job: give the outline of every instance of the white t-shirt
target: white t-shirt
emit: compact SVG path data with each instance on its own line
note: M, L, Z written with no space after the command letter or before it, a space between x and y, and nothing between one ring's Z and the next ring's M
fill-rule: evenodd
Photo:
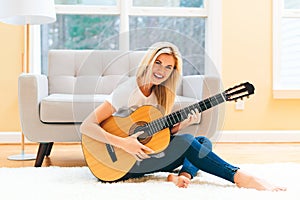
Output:
M151 93L151 95L147 97L142 93L137 84L136 77L131 77L126 81L118 86L111 94L108 98L107 101L115 108L117 112L121 110L131 109L134 110L139 107L144 105L148 105L157 106L157 99L154 93Z

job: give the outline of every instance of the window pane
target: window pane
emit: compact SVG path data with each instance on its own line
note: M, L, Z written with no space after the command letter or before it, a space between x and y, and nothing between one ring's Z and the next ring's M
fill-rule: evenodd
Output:
M119 49L119 44L118 37L114 37L111 39L112 36L119 34L119 16L115 16L83 15L57 15L57 21L54 23L46 25L42 25L41 37L42 43L42 61L43 69L45 69L47 65L47 53L49 49ZM46 70L41 70L44 72Z
M290 88L299 88L300 86L300 78L299 80L300 74L300 19L294 18L287 18L282 20L282 32L281 36L282 41L281 56L281 68L280 73L281 71L280 77L282 78L281 82Z
M300 9L300 1L298 0L285 0L284 3L284 8L287 9Z
M182 55L184 59L184 74L204 74L204 65L205 53L204 49L205 45L205 24L206 20L203 18L175 17L150 17L138 16L136 17L130 17L130 50L144 50L151 46L153 43L161 41L167 41L175 44L179 48Z
M203 8L203 0L192 0L194 1L188 0L133 0L133 6L137 6L152 7L194 7Z
M111 6L112 5L116 5L116 0L55 0L55 4L68 5L79 5L77 4L82 5L107 5Z

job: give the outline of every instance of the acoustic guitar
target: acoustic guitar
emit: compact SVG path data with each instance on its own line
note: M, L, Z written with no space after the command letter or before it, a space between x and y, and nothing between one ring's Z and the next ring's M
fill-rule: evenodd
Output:
M187 118L191 111L197 109L202 112L226 101L236 101L245 97L249 97L249 95L254 94L254 86L248 82L247 82L228 89L221 93L213 96L184 108L168 115L163 116L159 109L153 106L148 105L140 107L126 117L112 116L101 123L100 126L108 132L120 137L127 137L140 131L145 132L136 139L156 152L154 154L159 153L165 149L169 145L170 139L170 132L169 128ZM136 160L132 155L121 149L108 144L97 141L82 133L82 146L84 157L89 168L95 177L102 181L111 182L118 180L128 173L136 162Z

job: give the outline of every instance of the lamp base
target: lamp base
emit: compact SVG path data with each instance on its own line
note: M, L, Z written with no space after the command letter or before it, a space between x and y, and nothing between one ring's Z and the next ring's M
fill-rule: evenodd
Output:
M9 160L20 161L30 160L34 160L36 159L36 155L34 154L25 154L22 150L21 154L17 155L13 155L8 157L7 159Z

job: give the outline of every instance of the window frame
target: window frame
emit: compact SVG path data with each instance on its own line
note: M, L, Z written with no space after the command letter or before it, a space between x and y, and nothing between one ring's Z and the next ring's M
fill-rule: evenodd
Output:
M206 53L215 65L218 72L221 73L221 69L222 33L221 19L222 15L222 1L218 0L204 0L204 8L162 7L136 7L132 6L132 0L117 0L117 6L109 6L71 5L56 5L55 8L57 14L77 14L120 15L120 33L129 31L129 16L145 16L190 17L198 17L207 18L206 29L206 49ZM30 59L30 72L41 74L41 57L40 59L41 51L40 47L41 42L40 31L40 26L35 25L30 27L31 44L30 47L31 54ZM120 50L129 50L129 45L124 38L119 42L123 41L120 45ZM209 74L211 70L215 73L214 69L206 68L205 71Z
M284 6L284 0L273 0L273 98L276 99L300 99L300 86L296 89L291 89L284 85L280 82L280 71L282 67L280 63L281 63L281 20L284 18L300 18L300 9L285 9Z

